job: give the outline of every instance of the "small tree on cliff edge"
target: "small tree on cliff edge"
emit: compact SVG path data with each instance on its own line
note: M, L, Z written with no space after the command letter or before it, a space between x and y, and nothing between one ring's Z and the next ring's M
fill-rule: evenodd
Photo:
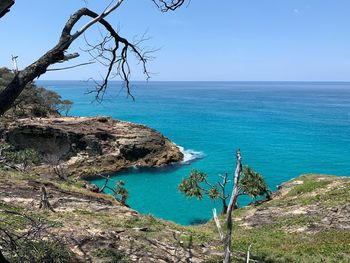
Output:
M209 182L207 178L207 174L193 169L190 174L188 178L183 179L178 188L185 196L190 197L195 197L201 200L205 194L212 200L216 200L220 199L222 203L222 207L221 214L226 214L228 206L227 204L227 200L229 196L226 192L226 188L228 181L228 172L224 176L220 175L222 180L215 183ZM238 190L237 197L243 195L247 195L252 198L256 199L258 197L266 195L268 198L270 193L270 192L266 183L262 175L252 170L249 166L245 166L242 172L238 182ZM237 208L237 204L234 204L234 208Z

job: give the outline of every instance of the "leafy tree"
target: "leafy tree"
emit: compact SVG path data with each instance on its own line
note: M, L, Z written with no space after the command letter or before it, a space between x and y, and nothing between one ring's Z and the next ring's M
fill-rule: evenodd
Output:
M34 83L30 83L26 85L23 91L15 101L10 110L6 114L7 117L31 117L29 116L43 117L59 115L61 113L67 115L72 106L73 102L66 100L61 100L61 96L55 92L46 89L41 87L37 87ZM0 93L5 89L8 84L14 77L15 73L10 70L6 68L0 68Z
M122 204L126 205L126 202L128 198L129 194L126 188L125 189L125 185L124 181L120 180L116 183L116 185L114 191L115 194L120 196L120 200Z
M99 187L98 192L104 192L105 189L107 189L111 191L113 196L124 205L126 205L127 197L128 199L129 194L126 188L125 189L125 185L124 181L120 180L116 182L115 181L115 185L114 189L109 186L108 183L109 181L113 181L110 179L110 175L106 176L100 175L101 177L105 178L105 180L104 184L100 189Z
M72 107L73 103L72 101L68 100L64 100L62 101L61 101L60 105L61 105L59 109L58 108L59 112L63 113L61 112L63 112L65 116L68 116L68 114Z
M192 169L188 178L183 179L178 188L180 192L181 192L188 197L194 197L200 200L202 199L204 195L207 195L211 200L215 200L220 199L222 202L222 209L221 214L226 214L227 209L227 205L226 201L229 196L225 194L225 187L228 181L228 174L225 174L225 176L222 176L224 182L218 182L215 184L210 183L207 179L207 174L203 172ZM220 192L218 187L222 190Z
M190 173L189 177L183 179L178 188L185 196L190 197L194 197L200 200L202 199L204 195L208 196L211 200L215 200L220 199L222 203L222 209L221 214L226 214L228 206L227 205L227 200L229 196L225 192L228 181L228 175L226 172L225 176L221 176L222 180L215 183L208 182L208 177L206 173L193 169ZM269 195L270 192L266 183L262 175L254 171L247 165L242 172L240 178L238 182L238 192L237 196L244 195L248 195L249 197L256 198L260 196ZM237 204L234 206L237 207Z
M21 165L21 169L24 171L28 171L26 170L33 165L37 165L40 164L41 158L40 154L36 151L36 150L28 148L23 150L16 151L18 150L12 150L14 149L10 148L5 151L4 155L7 160L13 163Z
M239 181L238 190L238 195L247 195L252 198L256 199L257 197L267 195L265 196L269 198L270 194L270 191L262 175L254 171L251 167L247 166L245 166Z

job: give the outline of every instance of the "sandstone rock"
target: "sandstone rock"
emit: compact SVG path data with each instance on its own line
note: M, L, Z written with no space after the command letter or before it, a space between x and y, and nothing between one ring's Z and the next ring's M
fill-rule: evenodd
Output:
M53 159L66 163L74 174L87 176L99 173L108 173L113 172L136 165L142 167L156 167L180 161L182 160L183 156L177 146L158 132L143 125L127 122L115 120L109 117L59 117L57 118L46 118L22 119L12 123L2 133L2 137L9 143L19 149L29 148L33 148L39 152L44 158L44 162L49 163Z

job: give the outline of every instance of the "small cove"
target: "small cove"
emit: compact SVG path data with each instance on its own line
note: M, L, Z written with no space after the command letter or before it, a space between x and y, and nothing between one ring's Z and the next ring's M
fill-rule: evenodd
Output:
M216 181L218 174L228 172L233 174L234 152L237 147L241 148L243 156L243 163L251 165L257 171L264 175L272 190L279 184L303 173L322 173L340 175L350 175L350 83L282 82L135 82L133 91L136 101L134 102L122 95L116 96L120 89L120 83L113 83L104 103L91 105L92 96L83 95L88 87L85 82L69 81L42 81L37 84L56 90L63 98L73 100L74 104L71 115L87 116L110 115L117 119L145 124L159 131L187 151L200 153L202 157L193 162L179 166L171 166L159 169L132 169L113 175L112 180L123 180L130 193L129 205L139 212L174 221L185 225L203 222L211 218L211 209L215 207L220 208L220 204L207 200L198 201L193 199L187 199L177 191L177 187L183 177L187 176L192 168L206 171L212 181ZM93 180L97 185L102 185L105 180ZM250 200L246 199L241 200L241 204L245 204Z

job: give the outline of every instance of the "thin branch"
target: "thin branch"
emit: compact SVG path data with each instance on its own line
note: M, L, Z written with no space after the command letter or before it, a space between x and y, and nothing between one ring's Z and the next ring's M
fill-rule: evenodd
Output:
M173 11L180 7L186 1L184 0L152 0L157 7L163 12L166 12L170 10Z
M60 68L48 69L46 70L49 71L56 71L70 69L78 67L92 64L97 63L94 61L90 61L92 62L88 62L79 64L72 66Z
M121 5L124 1L125 0L119 0L115 5L106 10L102 13L94 18L94 19L90 21L82 27L75 33L72 36L72 40L74 40L77 38L90 27L97 22L99 22L104 19L103 18L107 16Z

